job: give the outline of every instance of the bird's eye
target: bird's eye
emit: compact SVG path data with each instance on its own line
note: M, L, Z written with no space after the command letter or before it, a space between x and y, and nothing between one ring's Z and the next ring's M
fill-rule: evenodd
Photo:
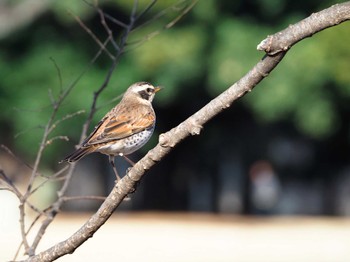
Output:
M147 93L152 93L153 91L153 89L152 88L148 88L146 89Z

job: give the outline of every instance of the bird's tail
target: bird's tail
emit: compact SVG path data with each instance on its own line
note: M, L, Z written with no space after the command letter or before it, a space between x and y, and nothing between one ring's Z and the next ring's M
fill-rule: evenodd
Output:
M75 151L71 154L69 155L61 161L59 163L67 161L68 162L75 162L79 160L84 157L84 156L93 152L94 152L94 148L92 147L81 147Z

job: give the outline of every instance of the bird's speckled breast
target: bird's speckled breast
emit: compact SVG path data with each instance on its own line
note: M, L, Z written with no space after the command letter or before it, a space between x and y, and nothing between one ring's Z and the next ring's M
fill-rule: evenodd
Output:
M123 154L126 155L130 154L137 150L146 144L152 135L154 130L154 124L152 127L143 131L133 135L125 139L124 150Z
M134 152L146 144L152 135L154 130L154 124L153 126L145 130L135 134L129 137L119 140L114 143L109 143L99 148L98 151L104 154L111 155L126 155L130 154Z

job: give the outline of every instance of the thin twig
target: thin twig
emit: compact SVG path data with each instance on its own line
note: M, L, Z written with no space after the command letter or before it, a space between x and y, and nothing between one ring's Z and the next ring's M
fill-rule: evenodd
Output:
M125 27L118 43L114 40L113 32L108 25L106 21L106 15L101 9L97 9L101 19L101 23L109 36L103 44L78 18L77 21L92 37L98 44L100 48L98 52L90 63L68 88L62 89L56 100L52 97L53 111L44 129L44 132L33 168L31 177L25 194L21 203L25 203L27 198L34 193L39 188L51 180L47 179L37 187L33 189L33 184L34 180L38 175L38 170L42 155L45 148L51 141L48 136L49 134L63 119L55 121L58 108L73 89L77 83L101 53L106 52L106 45L111 42L114 47L114 53L108 56L113 59L110 68L101 85L94 93L90 109L88 115L81 132L80 141L84 140L93 117L97 109L97 101L101 93L105 90L109 83L112 75L117 65L122 54L124 53L128 38L130 34L135 27L137 20L147 12L152 6L144 11L141 16L137 16L138 1L135 0L130 16L130 21ZM41 223L40 227L37 232L31 245L28 248L27 236L39 219L40 215L33 221L26 233L25 228L25 213L21 214L22 241L27 254L31 257L35 255L35 251L47 228L51 223L65 201L90 199L97 200L105 200L101 197L66 197L65 195L73 173L75 169L75 163L69 165L68 170L61 187L57 194L57 200L49 206L45 212L45 218Z
M117 96L110 100L109 100L100 106L96 107L96 111L100 110L102 108L115 103L115 102L120 100L122 98L123 94L121 94Z
M99 46L112 60L115 59L114 55L108 51L107 47L106 49L106 44L111 40L113 39L109 36L105 42L106 43L102 43L96 35L92 32L90 28L87 27L79 17L71 13L70 13L78 23L92 38Z
M24 199L28 198L29 195L34 181L37 175L37 173L44 149L45 149L49 133L49 131L58 111L58 106L62 103L63 99L62 98L57 101L57 107L54 108L52 113L45 127L44 133L41 141L35 162L33 168L31 176L29 181L28 184L26 192L24 195Z
M107 198L104 196L66 196L62 197L62 200L66 202L70 201L83 200L92 200L103 201Z
M47 105L40 107L36 109L23 108L15 107L11 108L17 112L29 112L33 113L42 112L44 110L51 109L52 107L52 105L51 104L47 104Z
M169 28L173 25L172 21L178 21L192 9L197 2L199 0L191 0L189 4L182 8L178 7L190 0L184 0L179 2L178 2L162 10L156 14L151 18L136 26L134 30L143 28L145 26L159 19L167 14L172 11L179 9L181 10L180 14L178 15L168 23L163 26L163 28ZM171 26L168 25L171 24Z
M151 33L136 41L132 41L128 43L129 46L128 51L130 51L136 48L141 45L145 42L148 41L162 32L169 29L176 23L185 15L190 11L197 2L197 0L193 0L191 4L184 9L181 13L168 23L161 28L161 29L154 31ZM164 15L165 15L168 10L174 8L175 4L174 6L172 6L167 9L160 12L151 19L140 25L137 25L133 30L137 30L146 25L151 21L153 21L158 19Z
M49 179L54 179L61 178L59 177L63 174L65 177L65 171L67 171L69 167L69 165L67 165L63 167L53 174L49 176L43 176L41 177L51 180Z
M64 201L60 201L59 197L65 194L66 191L70 182L75 169L75 165L74 163L68 166L68 170L63 183L60 189L57 194L59 196L57 200L49 207L51 210L50 214L43 222L38 230L30 249L30 254L33 255L43 235L47 228L53 220L55 216L59 210L63 202ZM94 63L101 54L103 50L100 49L96 54L91 60L89 64L85 67L78 77L72 82L68 88L64 90L62 94L58 98L63 101L70 93L76 85L77 83L89 69ZM80 139L82 141L86 134L83 129Z
M49 130L49 133L51 133L58 125L67 120L80 114L85 113L85 110L81 110L74 113L70 114L68 114L62 118L58 120L52 124Z
M13 258L12 261L16 261L20 251L23 245L23 241L21 241L21 242L17 248L17 249Z
M104 14L106 18L117 25L122 27L123 29L127 28L127 24L124 23L118 20L112 16L106 13Z
M62 89L58 98L55 104L53 112L46 125L42 140L38 150L37 157L35 161L34 167L31 167L32 173L25 195L19 200L21 201L20 208L20 225L22 238L22 242L19 246L14 259L16 259L19 251L22 245L24 245L25 251L29 256L34 256L36 248L48 226L52 221L55 216L59 210L60 206L62 205L63 201L55 201L50 208L52 211L43 222L38 230L33 242L30 248L26 237L27 235L25 228L25 213L24 204L29 196L36 191L39 187L38 186L35 190L31 190L35 179L39 175L38 169L42 154L46 144L49 133L53 130L52 124L55 118L58 109L67 96L68 96L78 82L94 63L104 50L100 49L78 76L66 89ZM63 184L58 194L63 196L67 189L73 173L75 168L75 164L70 165ZM32 229L37 220L35 220L29 228L28 232ZM81 137L83 137L87 134L83 132L82 133ZM104 44L105 45L109 42L106 40ZM60 73L58 73L59 77L60 79ZM54 123L58 124L57 122Z
M136 16L136 20L139 20L151 10L154 5L157 1L158 0L153 0L141 13Z
M16 139L21 136L29 132L30 131L32 131L36 129L42 129L45 127L41 125L36 125L38 126L30 127L28 128L15 134L14 137Z
M35 238L34 239L33 243L29 248L25 233L25 219L21 216L25 216L24 208L24 204L26 200L32 193L32 189L33 183L35 179L38 175L38 169L44 149L45 149L49 134L52 129L52 125L54 121L55 117L60 106L65 99L70 93L76 85L76 84L87 71L100 55L102 51L101 48L93 58L87 66L75 80L71 84L68 88L62 91L57 99L55 107L46 125L42 140L41 141L35 162L32 170L32 174L29 181L26 192L23 197L21 201L20 210L20 224L23 239L22 239L26 252L29 256L33 256L35 254L35 250L43 235L48 225L52 222L53 218L58 211L60 206L60 202L53 203L53 206L58 207L48 217L42 224L39 229ZM75 164L71 165L66 177L66 178L60 191L60 194L64 195L69 183L75 167Z
M22 195L16 186L9 177L5 174L4 170L0 169L0 179L1 177L3 182L4 181L7 186L8 187L3 189L10 191L16 195L19 200L22 196Z
M61 181L66 179L66 175L62 177L60 177L61 174L65 174L64 173L69 167L68 165L66 166L57 172L53 175L49 177L46 176L42 177L46 179L34 188L32 189L31 194L32 195L39 189L49 182L54 182Z
M114 23L119 26L123 28L124 30L127 26L128 25L124 23L111 16L104 12L104 15ZM98 11L99 7L98 1L97 0L93 1L95 2L93 5L85 0L83 0L86 4Z
M100 22L102 26L103 26L107 33L109 38L111 39L111 42L114 48L117 53L117 55L116 53L117 56L119 51L120 53L120 47L116 42L114 38L113 32L109 27L105 19L105 15L103 11L99 8L97 10L100 16ZM114 59L118 59L117 58L115 55Z
M46 142L46 146L50 145L56 140L60 140L69 141L69 138L67 136L63 136L59 135L61 136L56 136L52 138L47 140Z
M51 106L54 107L55 107L55 101L54 97L52 93L52 89L50 87L48 90L48 95L50 99L51 103Z
M25 199L22 198L20 201L21 201L20 206L19 204L20 217L19 221L20 225L20 229L22 241L25 250L25 254L29 254L30 246L28 242L25 226L25 206Z
M138 0L134 0L134 2L130 17L131 18L130 21L132 20L136 20L137 19L137 15L135 14L137 14L138 4Z
M28 207L29 207L34 211L39 214L43 214L43 213L40 209L36 207L27 200L25 203Z
M95 214L77 231L67 239L42 252L36 256L30 258L30 261L51 261L74 251L97 231L109 218L120 204L124 198L147 171L171 152L174 147L186 138L192 135L199 135L204 125L214 117L230 107L233 102L248 93L270 73L279 63L284 57L287 52L280 52L275 55L264 56L248 73L222 93L179 125L160 136L158 145L148 152L145 157L135 164L123 178L117 184ZM321 12L326 16L325 20L337 10L331 7ZM338 6L345 8L350 14L350 3ZM341 16L336 20L338 24L348 19ZM300 41L297 38L293 41Z
M61 71L54 58L50 57L50 59L54 65L56 70L59 82L60 91L62 94L63 90L63 83L62 78Z

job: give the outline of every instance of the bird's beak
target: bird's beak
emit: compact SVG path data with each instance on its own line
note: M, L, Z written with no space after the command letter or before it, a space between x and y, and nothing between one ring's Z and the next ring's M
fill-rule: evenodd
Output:
M160 86L156 86L158 87L155 87L155 93L156 93L162 89L164 88Z

